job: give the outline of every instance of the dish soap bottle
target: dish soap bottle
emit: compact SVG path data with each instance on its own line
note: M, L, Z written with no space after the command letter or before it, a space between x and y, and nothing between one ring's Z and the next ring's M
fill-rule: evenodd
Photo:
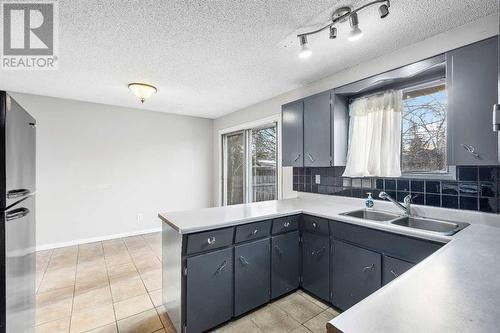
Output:
M372 197L372 193L367 193L368 196L365 202L365 206L368 210L369 209L373 208L374 204L373 198Z

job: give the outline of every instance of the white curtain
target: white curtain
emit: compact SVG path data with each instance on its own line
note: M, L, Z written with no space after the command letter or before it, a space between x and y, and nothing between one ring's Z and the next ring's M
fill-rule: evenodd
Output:
M350 177L370 177L374 176L385 177L397 177L401 176L400 160L401 146L402 114L402 92L390 90L383 93L357 99L352 102L350 106L349 144L346 169L343 176Z

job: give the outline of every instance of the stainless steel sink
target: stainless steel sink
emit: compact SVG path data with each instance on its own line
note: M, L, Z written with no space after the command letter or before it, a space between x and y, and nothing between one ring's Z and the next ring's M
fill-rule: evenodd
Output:
M410 217L406 216L390 222L392 224L405 227L433 232L445 235L452 235L456 233L469 225L467 223L443 221L426 218L416 217Z
M376 221L387 222L395 220L402 217L400 216L402 215L393 214L385 212L374 210L360 209L362 210L359 210L343 213L341 215L353 217L367 220Z

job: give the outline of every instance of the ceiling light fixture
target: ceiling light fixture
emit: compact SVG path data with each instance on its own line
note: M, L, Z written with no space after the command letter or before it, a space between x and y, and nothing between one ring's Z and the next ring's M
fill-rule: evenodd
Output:
M303 35L305 36L301 36L300 39L301 50L299 54L300 59L304 59L309 57L312 55L312 51L308 48L307 43L308 43L307 38L307 36Z
M359 27L359 21L357 13L353 13L349 18L350 23L351 27L351 31L348 38L349 41L355 41L361 39L363 35L363 33Z
M151 85L143 83L130 83L129 85L128 83L128 88L140 99L141 103L144 103L146 99L153 95L153 94L157 92L157 88Z
M306 45L307 43L307 36L318 33L328 28L329 28L329 39L336 39L337 35L337 31L336 24L345 22L349 20L351 27L351 31L348 38L349 41L359 40L363 35L363 33L359 27L359 23L358 12L366 8L376 4L381 4L378 9L380 18L386 18L389 14L390 0L375 0L355 9L351 9L351 7L341 7L334 11L331 17L331 22L316 30L297 35L300 41L301 51L298 55L302 58L306 58L310 56L312 52Z

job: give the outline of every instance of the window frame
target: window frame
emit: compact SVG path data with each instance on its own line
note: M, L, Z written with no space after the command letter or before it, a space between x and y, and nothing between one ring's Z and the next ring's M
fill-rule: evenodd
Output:
M268 117L221 130L218 131L219 148L220 160L221 165L218 169L219 175L218 206L227 206L226 193L227 178L225 176L227 172L226 142L225 138L229 135L239 133L244 133L245 147L245 151L244 200L243 204L250 203L251 194L250 192L251 188L250 183L252 179L251 152L251 130L270 127L274 125L276 128L276 176L277 180L276 185L276 200L282 199L282 186L281 135L281 118L279 114L274 116Z
M446 113L446 141L447 145L446 149L447 167L447 171L439 172L402 172L401 174L401 178L435 179L450 180L456 180L456 166L448 164L450 157L450 139L449 126L450 120L449 113L449 109L447 106ZM446 77L439 78L406 86L401 89L402 93L408 92L437 85L444 85L447 93L447 99L449 95L449 92ZM401 146L400 159L401 169L403 165L403 152ZM403 131L401 131L401 144L403 144ZM403 127L403 117L402 115L401 127Z

